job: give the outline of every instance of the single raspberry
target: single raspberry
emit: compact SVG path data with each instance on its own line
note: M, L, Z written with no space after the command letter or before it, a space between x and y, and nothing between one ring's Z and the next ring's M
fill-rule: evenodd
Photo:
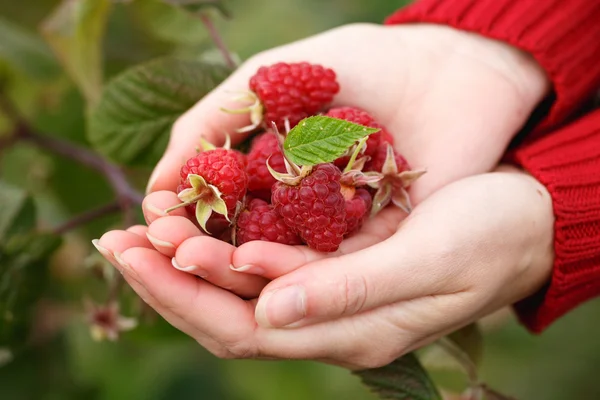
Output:
M286 170L283 155L280 149L277 136L271 131L267 131L253 139L250 150L247 156L247 165L246 170L248 177L248 189L254 196L270 202L271 196L271 189L276 180L271 174L267 167L267 159L270 165L275 171L284 173Z
M375 121L375 120L370 114L363 110L355 107L337 107L329 110L325 115L330 117L344 120L365 126L380 129L378 132L371 134L367 140L364 154L370 157L374 155L381 143L385 141L393 143L393 137L384 126ZM336 166L344 169L350 158L349 156L344 156L339 158L335 162Z
M255 240L260 240L280 243L290 245L298 245L302 243L297 233L284 222L282 217L277 213L273 207L263 200L259 199L252 199L249 203L246 209L241 212L237 221L236 237L238 245Z
M345 236L347 236L352 234L359 230L370 213L372 205L372 199L370 193L364 189L360 188L356 190L353 198L345 202L347 230Z
M295 63L288 63L280 62L272 65L260 67L255 74L250 78L249 85L251 92L236 98L240 100L253 101L252 105L243 109L235 110L222 109L225 111L234 113L249 112L252 124L238 131L250 131L259 126L262 122L269 127L274 122L279 129L284 130L288 121L291 127L295 126L300 120L318 113L328 105L339 91L339 87L334 70L318 65L305 62Z
M211 216L213 211L230 221L235 216L238 205L246 193L248 180L245 170L245 161L236 150L217 148L212 150L204 151L189 159L180 171L181 182L178 188L178 196L183 203L168 210L170 211L181 206L186 206L191 213L195 215L201 227L206 230L206 224ZM214 215L213 219L218 219L219 215Z
M365 171L372 171L381 172L383 168L384 164L386 160L388 148L388 143L384 143L377 147L377 148L371 159L366 163L365 167ZM400 172L410 170L410 166L404 157L393 148L393 153L395 162L397 167Z
M316 165L307 176L301 177L297 185L290 185L283 182L277 182L273 187L272 202L277 212L281 215L288 226L296 230L307 245L312 248L322 252L331 252L336 251L342 241L347 228L345 206L345 201L340 185L341 172L335 165L328 163Z

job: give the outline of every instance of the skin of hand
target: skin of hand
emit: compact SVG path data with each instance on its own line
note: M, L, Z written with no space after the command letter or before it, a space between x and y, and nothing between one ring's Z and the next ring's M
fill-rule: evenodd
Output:
M389 27L361 24L347 26L256 55L176 122L168 148L151 177L143 209L149 228L109 232L100 239L99 250L122 271L133 288L168 321L220 357L310 358L355 369L382 365L396 357L538 289L548 277L551 261L552 213L548 193L531 178L514 173L492 175L504 189L494 192L476 176L439 190L453 181L493 169L509 142L550 88L546 76L530 56L504 44L442 26L424 25ZM194 153L200 135L218 144L226 132L248 124L248 117L221 113L220 107L235 108L230 92L246 89L248 80L258 67L279 61L310 61L334 68L342 88L333 105L357 106L370 112L395 135L398 150L416 167L425 167L429 171L410 188L415 211L407 221L399 210L389 209L367 223L360 233L345 241L338 252L324 256L306 249L261 242L249 243L238 248L205 235L188 219L184 208L167 215L161 211L179 202L174 192L181 164ZM281 302L269 294L280 285L303 288L302 274L314 274L324 293L334 295L325 302L305 287L300 301ZM512 199L534 202L531 187L537 194L537 211L525 213L512 202L505 203L510 182L515 185ZM306 316L291 329L272 329L291 323L290 313L301 304ZM365 275L354 276L338 266L359 267ZM468 195L477 186L478 212ZM397 274L397 280L389 278L392 265ZM271 308L274 303L283 304L284 311ZM531 232L520 227L529 220ZM255 311L258 294L263 293ZM483 207L482 195L489 204Z
M354 369L379 367L408 352L423 346L483 316L534 293L548 280L552 267L553 212L551 199L545 188L530 176L511 167L503 167L496 172L467 177L447 185L424 200L401 223L382 225L375 219L370 220L355 240L376 243L347 254L325 255L306 248L259 241L246 243L235 250L226 244L208 251L198 251L218 244L210 237L197 235L180 242L181 237L194 232L181 233L173 224L164 222L181 216L158 218L146 229L137 226L134 231L114 231L106 233L99 241L98 248L123 274L127 281L141 297L174 326L191 336L216 356L225 358L311 359ZM245 300L238 295L242 290L236 275L247 278L247 296L270 280L258 299ZM383 212L389 221L398 221L399 210L388 208ZM220 287L196 276L210 274ZM223 267L232 262L242 273ZM171 258L174 254L177 268L173 268ZM156 241L173 246L156 246ZM196 229L190 221L188 230ZM152 243L143 233L150 233Z

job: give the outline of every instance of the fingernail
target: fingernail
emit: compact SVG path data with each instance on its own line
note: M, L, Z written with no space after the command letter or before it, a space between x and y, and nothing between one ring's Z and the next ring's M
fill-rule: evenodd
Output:
M131 266L123 260L120 253L116 253L115 251L114 256L115 260L120 267L121 267L122 271L126 271L128 272L132 271Z
M185 272L192 272L196 275L202 278L205 278L209 275L206 271L195 265L183 266L179 265L174 256L172 259L172 266L178 270Z
M146 235L148 239L153 245L157 250L172 250L176 248L177 247L173 244L167 241L161 240L153 236L147 232L146 231Z
M148 194L152 191L153 187L157 180L160 174L159 170L155 168L155 169L151 175L148 182L145 193Z
M249 264L238 267L233 266L235 265L230 265L230 269L237 272L252 274L259 275L263 275L265 272L265 270L259 267Z
M164 217L168 216L168 213L167 213L163 210L149 203L145 205L146 212L147 211L159 217Z
M256 307L255 318L258 324L264 327L273 327L275 328L284 327L299 321L306 316L306 294L304 288L298 285L294 285L272 291L260 297L259 301Z
M107 249L99 244L99 239L95 239L91 241L93 245L101 255L109 261L112 262L116 261L114 255Z

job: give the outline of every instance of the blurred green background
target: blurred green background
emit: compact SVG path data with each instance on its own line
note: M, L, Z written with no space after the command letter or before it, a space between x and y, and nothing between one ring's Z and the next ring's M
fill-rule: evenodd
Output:
M221 361L147 311L141 327L124 335L118 343L92 341L81 308L83 296L102 299L106 287L84 266L92 264L90 240L119 223L116 217L109 216L67 235L65 243L51 263L49 285L38 308L33 345L11 362L0 368L0 400L67 399L148 399L298 400L313 399L376 399L346 370L308 362ZM487 320L484 360L481 374L490 385L521 400L600 400L600 340L600 301L593 301L579 308L555 324L541 336L531 336L506 312ZM379 22L405 2L388 0L252 0L232 0L227 3L232 13L230 21L215 15L215 21L230 49L244 59L261 50L311 35L342 24L358 21ZM129 66L165 54L200 54L213 46L201 23L164 10L156 0L115 1L104 45L106 76L110 77ZM19 143L0 155L0 179L33 192L43 226L55 226L75 214L111 200L111 191L99 176L71 162ZM74 85L49 60L47 65L2 61L3 43L6 38L0 29L0 74L20 107L39 129L82 144L86 144L83 100ZM0 27L17 25L36 37L38 24L60 3L50 0L0 0ZM142 188L150 170L128 170ZM0 139L8 128L8 122L0 116ZM29 44L39 49L41 40Z

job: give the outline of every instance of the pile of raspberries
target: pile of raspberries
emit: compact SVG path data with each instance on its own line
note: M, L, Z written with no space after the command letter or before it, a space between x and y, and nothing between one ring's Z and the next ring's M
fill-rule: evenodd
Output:
M246 154L237 149L217 148L204 142L203 150L187 161L180 171L181 180L177 192L182 203L168 210L185 206L193 220L209 234L237 245L256 240L275 242L290 245L304 245L321 252L335 252L345 238L357 232L366 220L389 204L394 204L410 213L410 203L406 188L425 171L411 171L407 161L393 149L393 136L366 111L353 107L328 108L340 88L334 70L310 63L281 63L261 67L249 81L250 92L246 95L253 105L244 110L250 113L251 125L239 130L252 133L249 149ZM362 143L357 143L335 161L306 167L293 164L285 157L282 145L286 133L303 119L316 115L322 115L377 129Z

